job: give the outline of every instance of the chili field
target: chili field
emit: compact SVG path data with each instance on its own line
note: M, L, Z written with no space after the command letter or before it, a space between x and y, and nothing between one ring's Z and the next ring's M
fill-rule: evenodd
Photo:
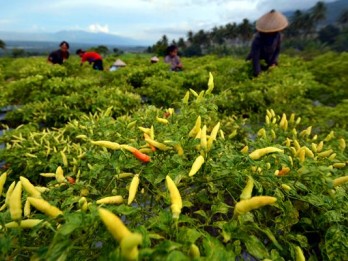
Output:
M1 118L0 155L0 255L3 260L246 260L348 260L348 154L346 144L348 140L348 53L326 53L309 60L303 60L298 57L281 56L279 66L252 79L251 64L239 58L209 56L182 59L185 69L181 72L170 72L165 63L150 64L150 57L144 54L126 54L121 57L128 66L115 71L95 71L88 65L80 67L78 57L72 57L62 66L47 64L45 57L0 58L0 106L4 110ZM116 57L109 56L104 61L105 65L112 64Z

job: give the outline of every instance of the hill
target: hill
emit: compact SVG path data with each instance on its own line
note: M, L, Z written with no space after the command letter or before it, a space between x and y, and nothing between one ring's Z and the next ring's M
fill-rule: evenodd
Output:
M328 24L332 24L336 22L342 11L348 9L348 1L346 0L337 0L337 1L329 3L325 3L327 10L326 14L326 18L323 22L324 25ZM295 11L296 10L291 10L283 13L289 18L291 18L293 15ZM305 10L301 10L301 11L306 12L311 10L309 9Z
M10 41L26 41L49 42L59 42L63 40L70 42L75 42L87 44L98 45L126 46L145 46L148 44L134 39L120 36L112 34L102 33L93 33L80 30L66 30L53 33L36 33L16 32L12 32L0 31L0 39L4 40L5 42Z

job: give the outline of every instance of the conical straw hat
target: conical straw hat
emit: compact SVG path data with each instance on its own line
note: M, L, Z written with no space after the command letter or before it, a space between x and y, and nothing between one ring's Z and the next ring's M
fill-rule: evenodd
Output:
M123 67L121 66L126 66L126 65L122 60L118 59L114 62L113 66L114 64L114 66Z
M158 62L159 60L159 58L155 56L154 55L151 59L151 61Z
M263 32L267 33L276 32L280 31L284 29L288 26L288 21L286 17L281 13L277 11L273 10L271 10L271 11L262 16L257 20L256 24L256 28L259 32Z

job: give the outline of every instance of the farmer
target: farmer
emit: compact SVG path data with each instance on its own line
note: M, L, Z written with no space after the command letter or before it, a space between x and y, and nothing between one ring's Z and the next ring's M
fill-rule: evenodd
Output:
M250 52L246 59L252 61L253 71L253 76L258 76L262 70L266 70L277 65L278 63L278 57L280 52L281 38L281 34L280 32L288 26L288 21L286 17L281 13L271 9L271 11L262 16L257 20L256 25L257 32L253 40ZM260 64L260 60L264 60L266 64L264 66Z
M180 60L180 58L177 54L178 52L178 50L177 46L173 45L171 45L167 47L167 54L164 59L164 62L170 64L170 69L173 71L181 71L183 68L183 66Z
M103 65L102 56L96 52L92 51L89 51L87 52L80 49L78 49L75 53L81 57L81 66L82 66L84 62L88 61L89 64L93 63L93 69L98 70L103 70Z
M69 51L69 46L68 42L64 41L62 41L59 45L60 49L57 50L50 53L48 57L48 62L52 63L53 64L63 64L63 62L69 58L69 54L68 49Z
M153 56L154 57L151 57L150 61L153 65L153 63L158 63L159 62L159 58L157 56Z

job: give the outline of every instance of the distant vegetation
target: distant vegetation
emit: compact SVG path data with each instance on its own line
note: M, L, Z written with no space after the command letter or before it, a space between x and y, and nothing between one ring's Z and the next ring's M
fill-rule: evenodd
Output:
M285 53L292 55L296 54L300 54L306 58L310 58L325 51L348 51L348 2L341 0L335 2L326 4L320 1L307 11L300 10L284 13L288 16L290 25L284 31L284 39L282 47ZM76 44L70 50L73 54L77 48L99 51L104 56L111 54L116 55L120 55L124 52L133 52L137 53L142 52L151 53L161 56L165 55L166 49L170 44L176 44L179 48L179 54L186 57L199 56L210 54L222 56L226 55L245 56L249 49L251 41L256 30L255 23L244 17L242 22L238 24L234 22L219 26L215 26L210 30L188 31L186 37L170 40L165 34L157 42L148 48L140 47L119 47L103 45L93 46L89 44ZM24 42L10 42L6 43L0 39L0 56L20 57L33 56L45 54L52 50L52 42L32 42L30 48L18 47L11 47L11 43L14 46L22 46Z
M5 47L6 45L4 41L0 40L0 47L1 49L5 49Z
M308 54L314 52L322 52L323 50L348 51L348 7L340 10L335 22L323 25L324 21L331 21L327 17L328 10L327 5L320 1L308 11L296 10L289 19L290 25L284 32L284 43L283 47L290 53L306 50ZM148 47L147 51L159 55L164 55L168 45L173 44L178 46L182 56L198 56L208 54L228 55L232 54L236 55L240 54L245 55L255 32L255 25L249 19L245 18L240 24L234 23L229 23L224 26L214 27L209 31L199 30L198 32L188 31L186 39L182 38L170 41L166 35L165 35L152 46Z

